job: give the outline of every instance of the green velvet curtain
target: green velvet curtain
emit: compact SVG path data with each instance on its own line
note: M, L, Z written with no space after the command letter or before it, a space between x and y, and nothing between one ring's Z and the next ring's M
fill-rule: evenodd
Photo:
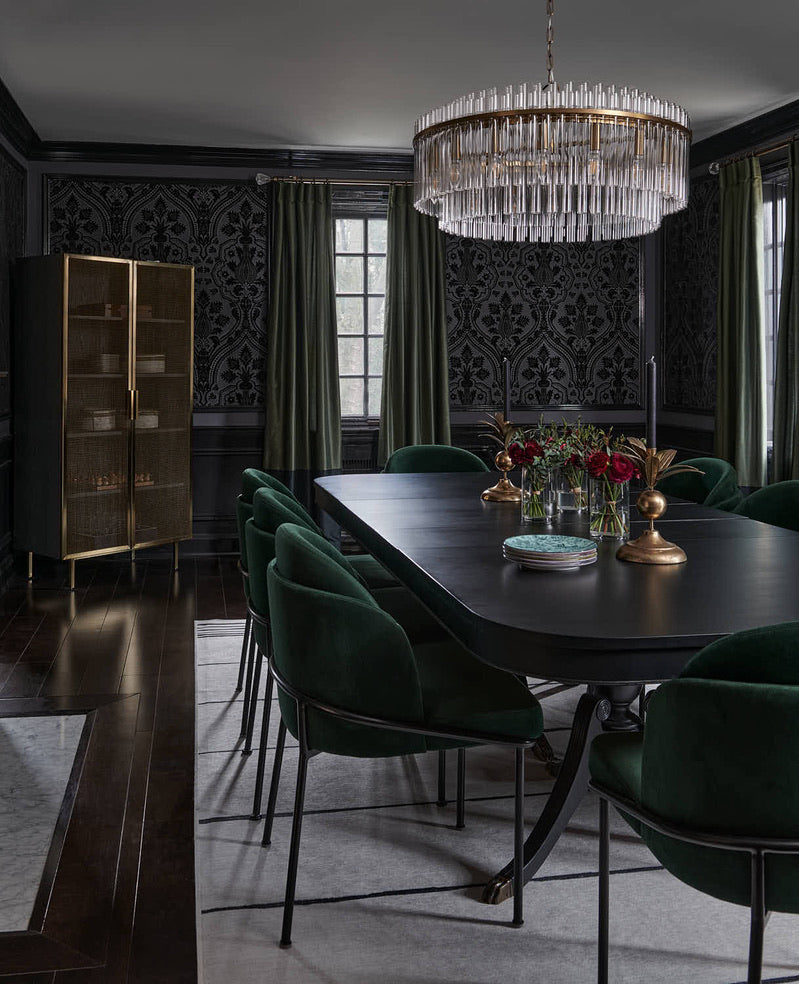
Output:
M413 188L403 185L393 185L389 193L386 300L383 380L378 458L381 466L395 449L413 444L450 444L447 337L446 331L443 239L436 220L417 212L413 205Z
M793 140L789 150L789 173L782 280L781 288L775 381L773 456L774 482L799 478L799 141Z
M749 158L723 167L720 176L720 255L717 324L717 362L716 455L732 463L743 486L763 486L766 478L766 402L764 316L763 207L760 167L757 158Z
M285 483L309 509L313 506L313 478L341 470L341 431L336 324L334 256L330 184L274 182L273 201L270 303L267 325L267 381L264 468Z

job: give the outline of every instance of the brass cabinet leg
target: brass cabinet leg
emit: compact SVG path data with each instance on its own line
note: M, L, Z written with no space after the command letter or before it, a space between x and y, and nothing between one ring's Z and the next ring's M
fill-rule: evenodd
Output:
M29 550L28 555L28 563L27 580L32 581L33 579L33 552Z
M135 563L136 557L136 550L135 548L131 548L130 553L130 560L131 564Z
M75 559L68 560L69 570L69 590L74 591L76 586L75 563Z
M179 544L176 540L173 544L173 570L176 571L178 570L179 555Z

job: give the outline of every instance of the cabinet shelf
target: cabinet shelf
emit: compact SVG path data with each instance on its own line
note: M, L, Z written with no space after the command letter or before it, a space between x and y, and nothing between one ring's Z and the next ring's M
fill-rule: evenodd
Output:
M139 324L147 323L160 324L166 324L185 325L187 320L183 319L157 318L150 317L146 318L140 317L136 319Z
M66 498L70 500L84 499L94 497L100 497L102 498L120 495L127 492L127 484L119 488L115 488L92 490L67 494ZM176 482L174 483L157 483L150 485L134 485L134 492L146 492L182 488L186 488L186 483L182 482Z
M89 431L91 430L68 431L66 435L68 439L82 439L87 438L92 439L106 437L110 437L127 436L127 430L113 429L115 430L105 430Z
M72 320L100 321L105 322L117 322L119 326L127 326L127 317L123 318L119 316L88 315L83 314L69 314L69 319Z
M186 378L188 373L162 372L152 373L136 372L136 379L137 381L144 378L148 379L163 378Z
M71 372L67 374L69 379L121 379L126 378L126 374L122 373L99 373L77 372Z

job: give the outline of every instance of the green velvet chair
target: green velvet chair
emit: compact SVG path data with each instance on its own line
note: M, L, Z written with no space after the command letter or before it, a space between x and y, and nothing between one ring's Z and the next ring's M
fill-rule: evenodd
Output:
M281 720L263 842L269 843L286 730L298 740L300 749L281 941L282 947L290 944L308 757L317 752L362 758L391 757L486 743L515 747L514 924L521 925L523 910L523 843L524 751L542 734L543 722L540 704L514 676L480 662L453 640L413 645L399 624L382 609L342 558L325 540L305 527L286 523L278 529L275 540L276 559L268 567L268 599L274 645L272 667L278 691ZM261 565L251 569L253 598L263 590ZM463 802L463 775L459 776L459 802Z
M612 803L639 834L665 868L688 885L716 898L751 907L748 984L760 984L765 916L770 911L799 913L799 784L796 761L799 744L799 621L741 632L707 646L690 661L678 678L662 685L650 698L644 733L599 735L590 750L591 785L600 795L600 902L599 983L608 981L608 918L609 854L607 804Z
M401 626L413 643L433 643L449 638L448 634L410 591L401 586L385 585L380 577L371 581L364 575L374 572L373 564L358 564L358 560L372 560L367 555L344 556L328 542L329 549L344 567ZM294 498L265 487L256 491L253 499L251 519L245 524L245 540L248 558L257 569L258 575L264 577L268 565L275 556L275 534L284 523L296 524L322 538L322 532L304 508ZM267 669L266 694L263 711L252 815L255 820L260 814L270 713L272 685L271 675ZM266 593L263 589L258 597L253 597L250 590L250 610L254 626L254 637L258 653L267 658L271 643L269 631L269 611ZM440 762L438 805L447 805L444 789L445 768ZM253 693L259 693L262 660L258 659L254 666ZM251 718L247 733L252 733L256 705L251 704Z
M750 518L772 525L792 530L799 531L799 480L788 480L763 487L753 492L742 501L735 511Z
M388 459L384 469L385 473L423 473L446 472L489 472L489 468L480 458L467 450L446 445L413 445L396 450Z
M686 460L680 464L695 466L702 474L689 472L667 477L656 484L661 492L707 506L733 512L742 500L743 496L738 484L737 474L732 465L722 459L710 457L700 457Z

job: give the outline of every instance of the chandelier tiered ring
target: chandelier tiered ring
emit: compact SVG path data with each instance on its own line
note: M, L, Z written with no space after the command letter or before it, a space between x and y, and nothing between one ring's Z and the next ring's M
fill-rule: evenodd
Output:
M463 236L493 240L557 242L616 239L647 234L658 228L664 216L686 207L688 192L689 119L683 108L635 89L552 83L532 85L524 84L469 94L422 116L415 125L415 204L418 211L438 217L441 230Z

